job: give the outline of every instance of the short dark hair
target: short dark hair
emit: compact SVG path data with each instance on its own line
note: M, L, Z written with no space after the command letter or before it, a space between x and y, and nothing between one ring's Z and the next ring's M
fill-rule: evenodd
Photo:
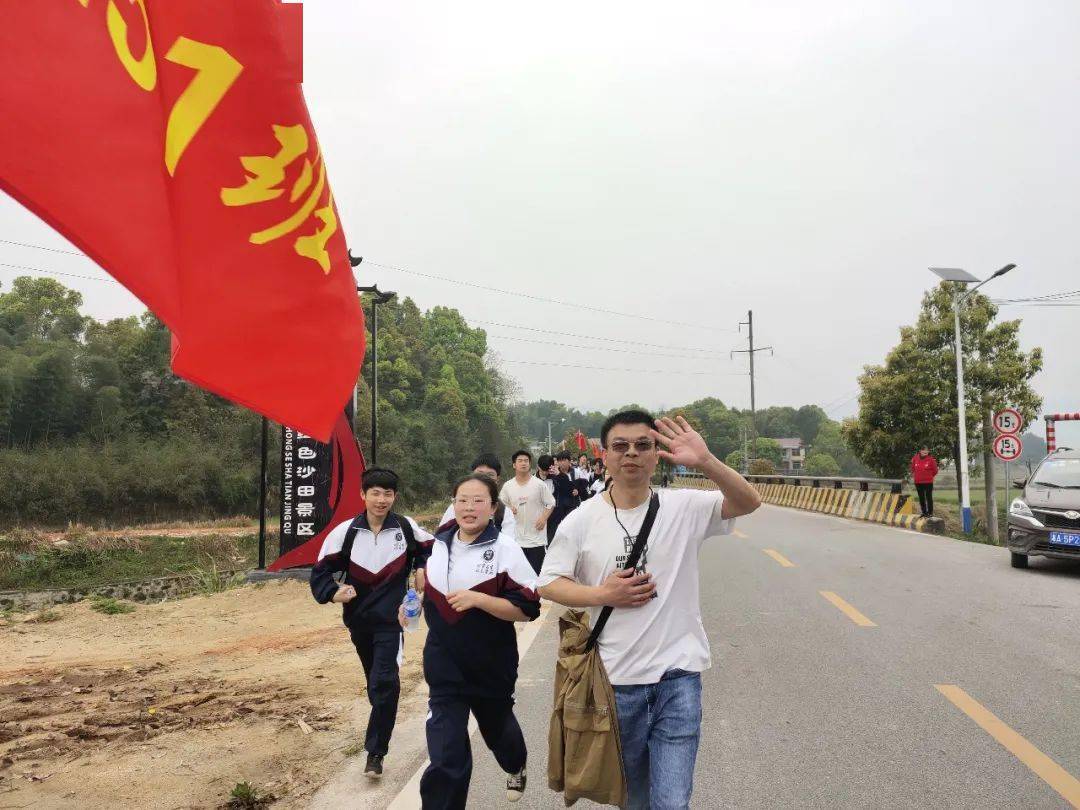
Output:
M555 460L565 460L569 461L572 460L571 454L567 451L559 451L555 456Z
M499 491L497 486L492 479L484 475L473 473L459 480L455 485L453 491L453 496L456 497L458 491L463 484L470 481L476 481L484 484L490 495L492 504L498 503L499 497Z
M531 464L533 460L530 452L524 449L520 449L514 453L511 458L512 462L515 462L518 457L524 456L528 458Z
M502 467L498 459L494 454L488 453L484 453L477 457L470 466L470 470L474 470L481 466L489 467L495 471L497 475L501 475Z
M606 419L601 429L601 445L606 449L608 435L611 429L618 425L633 425L640 424L645 425L651 429L655 429L655 418L649 413L642 410L632 409L613 414Z
M367 469L362 476L361 491L366 492L372 488L377 487L391 490L398 492L400 481L399 477L392 469L375 467Z
M539 456L537 463L538 468L548 470L554 462L553 456L549 454L544 454Z
M591 461L591 465L594 466L602 466L603 463L601 458L593 458Z

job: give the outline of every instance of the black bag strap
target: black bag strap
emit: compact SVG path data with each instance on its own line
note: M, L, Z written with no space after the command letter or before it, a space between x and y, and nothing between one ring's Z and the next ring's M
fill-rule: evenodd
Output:
M635 541L626 565L624 569L634 569L637 565L652 529L659 507L659 497L655 491L651 495L648 508L641 527ZM613 606L604 606L589 636L585 649L586 654L593 649L600 634L603 630L613 610Z

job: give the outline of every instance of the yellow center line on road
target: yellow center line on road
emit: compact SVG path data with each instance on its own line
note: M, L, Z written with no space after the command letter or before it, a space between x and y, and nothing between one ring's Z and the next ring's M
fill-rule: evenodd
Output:
M822 596L836 607L855 623L862 627L877 627L877 625L863 614L835 593L830 591L819 591L820 595Z
M796 567L795 564L778 552L772 549L763 549L763 552L772 558L784 568Z
M1032 771L1041 778L1075 808L1080 808L1080 780L1074 777L1023 737L1012 729L956 685L935 685L936 689Z

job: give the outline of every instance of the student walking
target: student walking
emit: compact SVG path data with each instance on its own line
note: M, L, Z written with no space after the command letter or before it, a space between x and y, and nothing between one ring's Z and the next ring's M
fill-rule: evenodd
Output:
M701 673L711 665L710 649L700 617L698 551L707 538L732 532L733 518L750 513L760 506L759 494L740 475L713 456L702 439L683 418L655 420L647 412L634 410L611 415L602 428L601 443L612 483L606 492L590 500L563 522L550 545L538 583L541 595L564 605L587 608L591 627L605 605L614 607L596 645L614 691L630 809L663 810L689 807L701 724ZM663 489L651 492L650 481L660 459L696 468L717 485L718 491ZM624 569L654 497L657 502L654 524L635 569Z
M926 517L933 516L934 509L933 498L933 491L934 481L939 471L938 463L931 453L928 447L924 445L912 458L910 466L914 482L919 498L922 516Z
M527 450L518 450L512 458L515 475L503 485L499 495L500 502L513 513L516 525L516 541L538 575L542 565L546 546L546 525L555 505L554 496L541 480L531 474L532 456Z
M390 469L372 468L363 473L362 485L366 509L356 517L333 528L324 541L310 576L310 586L317 603L342 603L342 616L363 667L371 709L365 737L365 748L368 754L364 774L371 778L380 778L395 723L400 691L399 666L402 638L397 616L413 569L422 565L433 536L411 519L391 511L399 489L399 477ZM417 571L417 587L423 589L423 573ZM339 583L333 576L344 573Z
M571 457L569 452L561 451L555 455L558 471L555 476L549 476L553 482L553 493L556 505L547 523L549 543L560 523L582 503L582 493L586 487L584 483L576 479L576 475L571 467Z
M554 495L554 481L552 471L555 464L554 457L548 454L543 454L538 457L537 466L536 477L543 482L550 492Z
M424 614L429 629L424 651L424 673L430 693L426 731L430 763L419 783L423 810L465 809L473 765L468 726L470 712L476 718L482 738L507 776L507 800L518 801L525 791L527 750L524 737L513 711L518 662L517 635L513 623L535 620L540 611L539 597L534 590L535 574L519 545L502 537L491 522L499 494L491 478L474 474L459 482L454 491L455 527L437 534L427 561L427 586L424 593Z

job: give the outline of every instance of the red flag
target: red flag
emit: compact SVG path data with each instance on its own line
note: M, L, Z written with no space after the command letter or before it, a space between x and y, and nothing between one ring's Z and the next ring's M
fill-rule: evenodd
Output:
M334 429L330 444L332 459L331 483L327 495L327 502L333 511L330 519L318 534L280 557L267 568L271 571L278 571L293 567L314 565L318 558L318 553L327 534L339 524L354 517L366 508L361 487L365 464L362 454L347 417L341 413Z
M363 354L363 320L325 165L300 88L301 38L300 7L273 0L233 0L224 4L197 0L73 0L27 3L7 0L0 37L0 186L66 236L149 306L175 333L174 371L204 387L325 441L357 378Z
M578 429L575 434L576 443L580 451L585 451L587 447L587 443L586 438L582 432Z

